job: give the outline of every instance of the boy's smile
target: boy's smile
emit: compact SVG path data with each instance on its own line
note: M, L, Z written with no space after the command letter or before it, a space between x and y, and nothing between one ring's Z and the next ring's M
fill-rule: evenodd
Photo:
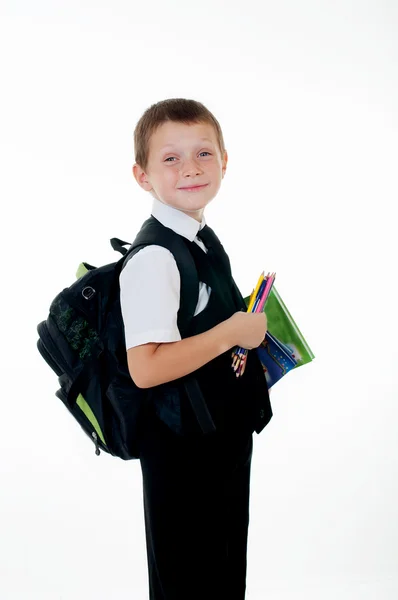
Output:
M225 173L228 158L226 150L223 158L218 143L216 133L212 125L205 123L196 123L186 124L178 122L167 121L160 126L151 137L147 170L145 173L137 163L133 167L133 174L140 186L160 201L182 211L200 222L205 208L217 194L223 177Z
M202 189L204 186L205 188L207 184L202 185L192 186L191 186L179 188L182 189L183 189L187 191L196 191Z

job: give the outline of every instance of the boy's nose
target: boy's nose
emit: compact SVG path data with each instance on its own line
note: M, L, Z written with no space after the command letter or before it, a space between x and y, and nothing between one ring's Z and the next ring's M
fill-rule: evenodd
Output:
M182 170L182 174L183 178L187 177L188 175L193 178L196 177L200 176L203 172L201 169L195 168L186 168Z
M196 161L185 161L181 169L182 174L199 174L203 172L199 165L194 162Z

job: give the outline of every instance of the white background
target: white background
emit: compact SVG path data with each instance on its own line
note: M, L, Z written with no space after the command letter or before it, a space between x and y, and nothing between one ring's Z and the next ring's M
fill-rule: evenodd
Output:
M272 391L273 419L258 437L254 433L247 585L247 600L389 600L398 598L398 549L397 334L396 239L398 99L398 8L394 0L270 1L135 2L128 0L0 2L1 327L0 516L0 596L2 600L123 600L148 598L140 462L127 462L105 455L95 456L92 444L55 395L58 380L36 350L36 325L46 318L52 297L74 281L77 266L82 260L98 266L119 258L108 242L113 235L131 242L150 210L151 198L132 177L134 125L149 105L172 96L203 101L221 123L229 156L228 170L219 193L206 211L207 221L220 237L230 257L236 281L244 294L249 294L261 271L276 271L276 286L317 357L313 362L287 375Z

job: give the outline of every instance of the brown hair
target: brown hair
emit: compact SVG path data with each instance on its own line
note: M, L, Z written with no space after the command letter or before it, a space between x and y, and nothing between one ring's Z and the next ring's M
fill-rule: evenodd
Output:
M187 124L196 123L208 123L214 127L222 157L225 151L224 141L222 131L219 123L212 113L201 103L195 100L180 98L172 98L157 103L150 106L141 117L135 127L134 134L135 161L145 172L148 166L149 148L149 144L151 137L158 127L167 121L180 122Z

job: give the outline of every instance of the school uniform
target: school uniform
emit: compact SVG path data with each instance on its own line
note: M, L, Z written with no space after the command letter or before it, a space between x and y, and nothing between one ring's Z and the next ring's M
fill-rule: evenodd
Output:
M237 379L231 367L232 358L229 350L197 370L194 374L216 429L215 433L204 436L180 379L152 388L139 433L140 462L142 471L150 600L211 600L216 599L241 600L245 599L247 541L249 517L250 473L253 444L252 431L260 432L273 416L263 370L255 351L249 351L245 374ZM120 302L125 329L126 349L149 342L161 343L179 341L178 316L180 304L181 278L174 256L165 248L154 244L140 250L128 260L120 276ZM184 337L196 335L208 330L246 306L232 276L228 257L218 238L203 218L201 223L154 198L151 218L156 226L169 228L182 239L193 259L199 278L199 290L197 306Z

